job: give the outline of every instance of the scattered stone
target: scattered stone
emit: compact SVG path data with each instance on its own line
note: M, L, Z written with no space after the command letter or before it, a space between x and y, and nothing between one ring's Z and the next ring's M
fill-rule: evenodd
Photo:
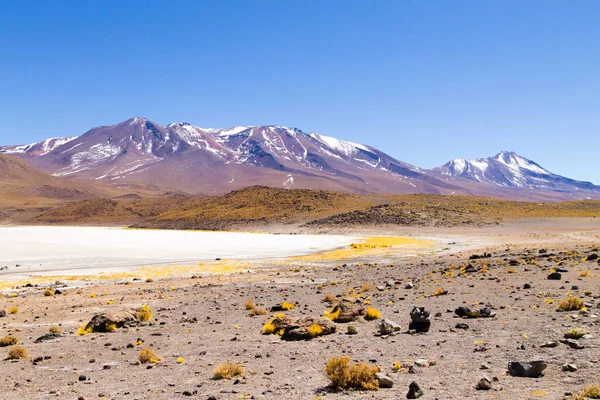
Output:
M523 286L524 289L531 289L532 287L533 286L529 283L525 283Z
M4 310L0 310L0 318L2 318L6 317L6 311Z
M46 341L57 339L63 336L59 333L47 333L49 334L45 334L37 338L34 342L35 343L40 343Z
M551 272L547 277L548 280L561 280L562 278L562 274L559 272Z
M120 311L109 311L100 313L95 315L86 326L84 329L93 332L108 332L112 331L114 326L118 328L137 326L139 321L134 313L130 311ZM108 325L112 328L107 328Z
M533 361L513 361L509 362L508 366L508 370L511 375L517 377L522 377L535 378L541 376L543 371L547 368L547 363L538 359Z
M346 323L353 322L361 316L365 314L365 310L364 306L360 305L355 307L350 303L346 301L342 301L332 309L332 314L339 314L335 319L335 323Z
M558 342L554 341L550 341L545 343L539 346L542 348L554 348L558 346Z
M414 365L418 367L425 367L429 366L429 362L427 360L423 359L418 359L414 361Z
M287 316L283 316L284 317L272 319L272 323L275 327L275 331L283 331L280 339L288 341L307 340L314 338L309 334L309 328L313 325L318 325L321 329L319 336L332 334L336 332L336 327L334 323L327 318L319 317L304 317L298 318Z
M358 332L355 326L353 325L348 325L347 329L347 333L351 335L354 335L358 333Z
M562 371L569 372L576 372L578 369L576 365L574 364L567 363L562 366Z
M395 322L391 320L385 319L380 321L379 326L379 331L381 335L391 335L401 330L401 327Z
M394 384L394 381L387 375L381 373L377 373L376 375L376 379L377 379L379 384L379 388L392 388Z
M598 254L594 253L590 254L590 255L586 257L586 261L591 261L598 260L599 258Z
M481 364L479 368L482 370L489 370L490 368L491 367L487 364Z
M565 273L569 272L567 268L560 266L556 268L555 267L556 272L561 273Z
M412 382L409 386L409 390L406 396L407 399L416 399L421 397L424 393L416 382Z
M429 331L431 325L431 321L429 320L430 314L424 307L414 307L410 313L411 321L409 325L409 330L413 330L419 333L425 333Z
M465 318L488 318L496 316L494 315L489 307L483 307L477 310L471 310L469 307L461 306L455 309L455 314L460 317Z
M488 390L492 389L492 380L486 376L483 376L479 381L475 388L478 390Z
M410 282L406 284L404 288L407 289L413 289L414 287L414 283L412 282Z
M457 323L455 326L456 329L461 329L465 330L469 329L469 325L465 323L464 323L460 322L462 323Z
M568 346L573 349L583 349L586 347L577 341L578 340L572 339L561 339L560 342Z

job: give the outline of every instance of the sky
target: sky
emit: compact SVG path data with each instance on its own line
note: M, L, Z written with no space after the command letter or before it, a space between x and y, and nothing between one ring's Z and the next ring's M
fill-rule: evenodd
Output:
M429 169L455 158L490 157L503 150L514 151L555 173L600 184L599 152L600 136L600 1L591 0L566 1L544 0L439 0L247 1L243 0L169 1L3 1L0 22L0 144L23 144L51 137L79 135L98 125L111 125L134 116L144 116L161 125L185 121L201 127L226 127L240 125L284 125L373 146L405 162Z

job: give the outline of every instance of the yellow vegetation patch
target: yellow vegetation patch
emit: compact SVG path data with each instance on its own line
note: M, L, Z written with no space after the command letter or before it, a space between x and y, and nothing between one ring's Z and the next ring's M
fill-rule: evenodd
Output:
M385 236L373 236L364 238L364 242L357 243L353 243L345 249L332 250L327 252L295 257L291 259L313 261L338 260L346 260L368 256L377 255L383 255L391 253L395 251L429 248L433 246L434 242L407 237Z
M318 324L312 324L309 328L308 330L309 336L313 338L319 336L323 333L323 331L322 327Z
M213 372L213 379L217 380L226 379L233 379L231 378L242 376L245 372L243 367L240 363L228 361L226 361L215 368Z
M0 347L5 347L15 345L18 343L18 338L15 336L11 335L7 335L0 338Z
M10 348L7 354L7 359L12 360L25 359L29 359L30 355L28 349L23 346L17 345Z
M136 314L139 321L146 322L150 321L152 319L153 313L151 308L150 308L148 304L144 305L139 309L138 309Z
M19 312L19 308L17 306L13 306L8 309L9 314L17 314Z
M590 333L586 330L582 328L572 328L566 332L565 337L573 339L578 339Z
M591 385L584 389L584 390L573 396L572 396L571 400L597 399L600 399L600 385Z
M148 348L144 348L140 350L139 356L139 360L142 364L147 363L158 363L163 360L162 359L153 349Z
M366 310L365 317L363 317L367 320L373 320L381 318L381 312L372 307L370 307Z
M565 311L574 311L582 309L584 305L584 301L583 300L576 296L570 296L568 297L560 300L558 304L559 308L560 308Z
M352 389L363 390L378 390L379 384L376 375L379 370L376 366L371 366L366 363L360 363L353 365L350 364L350 357L332 357L327 363L324 369L324 373L330 381L332 388L344 390Z
M282 309L287 311L295 308L295 304L293 303L287 302L285 301L281 303L281 307Z

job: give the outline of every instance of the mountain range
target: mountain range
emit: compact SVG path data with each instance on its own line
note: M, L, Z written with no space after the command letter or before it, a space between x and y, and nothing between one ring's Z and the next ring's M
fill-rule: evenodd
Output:
M79 136L51 138L38 143L13 146L0 146L0 151L20 158L36 168L56 177L91 181L97 184L123 189L134 186L199 194L220 194L254 185L277 187L321 189L366 193L428 193L473 195L532 200L574 200L600 197L600 186L567 178L551 173L534 162L511 152L502 152L493 157L470 160L457 158L437 168L423 169L398 160L376 148L282 126L240 126L222 129L201 128L184 122L161 126L145 118L136 117L114 125L97 127Z

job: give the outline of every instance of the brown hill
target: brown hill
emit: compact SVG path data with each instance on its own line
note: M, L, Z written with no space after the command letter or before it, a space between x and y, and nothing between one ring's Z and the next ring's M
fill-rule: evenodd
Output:
M17 207L43 207L55 205L65 200L79 200L93 197L94 193L71 182L54 177L32 167L20 159L0 153L0 208Z

